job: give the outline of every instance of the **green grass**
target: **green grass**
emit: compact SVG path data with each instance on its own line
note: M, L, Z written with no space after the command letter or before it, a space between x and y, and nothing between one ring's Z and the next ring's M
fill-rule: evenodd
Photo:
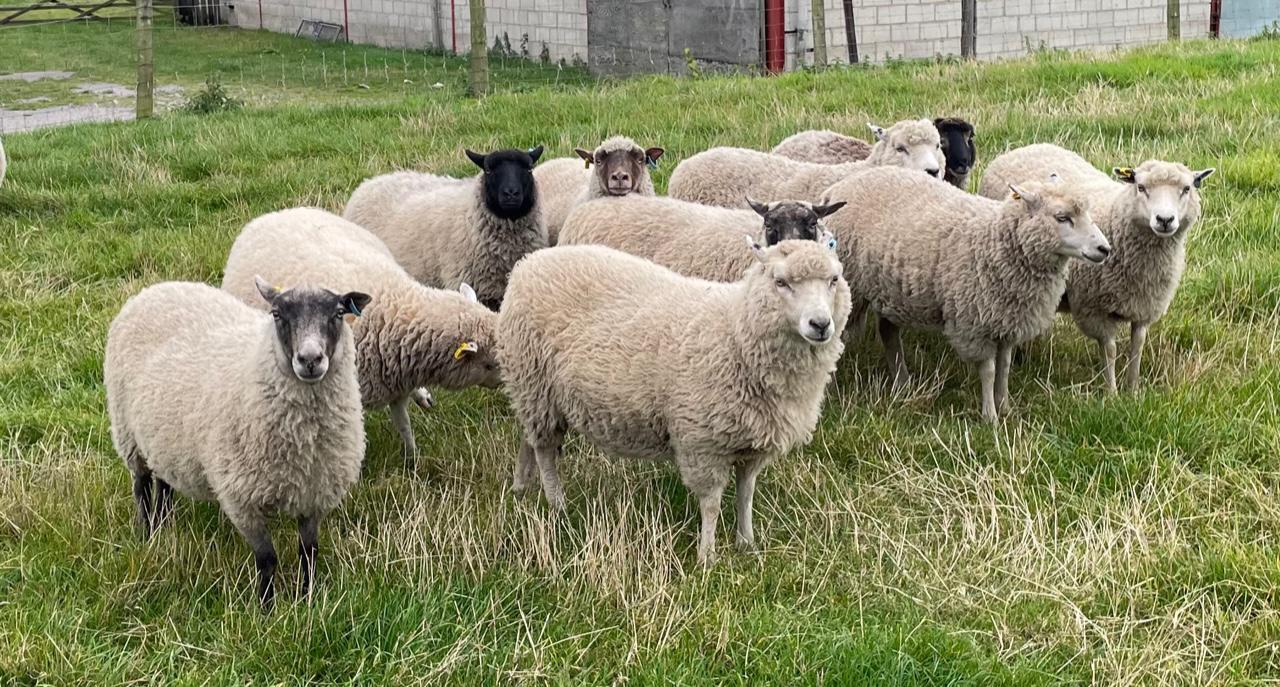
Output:
M642 79L578 89L543 89L474 101L446 92L289 89L273 105L205 117L174 115L141 123L74 127L6 137L11 172L0 193L0 684L160 682L185 684L344 683L1049 685L1054 684L1259 684L1280 681L1280 361L1280 137L1280 42L1186 43L1100 57L1056 55L994 65L910 64L773 78ZM1143 392L1111 399L1101 395L1095 349L1065 321L1033 347L1012 380L1014 415L995 429L978 420L975 378L934 335L907 338L919 382L904 393L888 393L876 344L864 337L845 358L814 441L765 471L757 501L758 557L729 552L731 508L721 529L722 561L708 572L694 565L697 510L669 466L619 463L574 440L562 464L570 505L563 517L506 491L519 436L500 392L441 393L438 409L415 417L422 459L406 467L386 416L372 414L365 477L344 506L323 524L319 589L309 605L286 593L267 617L253 607L250 552L213 505L180 499L175 519L149 544L134 534L128 475L111 448L100 380L104 331L126 297L166 278L217 282L227 250L242 223L263 212L303 203L337 209L362 178L400 166L469 174L461 149L547 144L549 157L621 132L666 149L659 187L678 160L715 144L767 147L802 127L864 131L863 123L937 114L962 114L977 123L982 157L1034 141L1059 141L1107 167L1159 156L1220 169L1204 190L1204 218L1191 234L1187 276L1169 314L1150 334ZM194 80L268 43L287 61L323 48L270 35L219 31L168 36L169 69ZM61 51L40 51L29 33L16 53L0 43L10 69L128 69L125 53L86 30ZM285 580L296 574L292 528L281 522L277 534Z

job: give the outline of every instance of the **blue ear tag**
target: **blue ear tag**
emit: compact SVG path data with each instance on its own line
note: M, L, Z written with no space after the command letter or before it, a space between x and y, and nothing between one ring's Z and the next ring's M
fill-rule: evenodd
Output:
M645 162L647 167L652 170L658 170L658 165L657 161L647 155L645 157Z
M346 305L349 312L357 317L361 316L361 312L355 303L353 299L348 299Z
M832 250L836 250L835 249L837 245L837 241L835 237L831 235L828 239L826 243L827 247Z

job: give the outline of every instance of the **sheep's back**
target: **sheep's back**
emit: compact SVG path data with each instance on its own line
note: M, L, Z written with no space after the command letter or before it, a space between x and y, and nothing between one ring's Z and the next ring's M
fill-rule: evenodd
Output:
M567 217L585 190L591 173L581 158L570 158L566 157L549 160L537 165L533 171L550 245L555 245L560 231Z
M986 166L979 188L979 195L996 200L1006 199L1010 192L1009 186L1032 182L1047 182L1051 174L1057 174L1061 181L1084 189L1092 196L1106 193L1119 185L1075 152L1050 144L1035 144L1011 150L996 157Z
M870 155L872 146L865 141L828 130L807 130L792 135L781 142L771 151L775 154L802 162L825 164L839 164L864 160Z

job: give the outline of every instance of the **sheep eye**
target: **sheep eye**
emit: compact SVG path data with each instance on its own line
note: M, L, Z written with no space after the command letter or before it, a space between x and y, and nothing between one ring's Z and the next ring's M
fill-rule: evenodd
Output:
M787 281L783 279L775 279L775 285L779 288L789 288L789 285Z
M273 309L271 312L272 317L277 321L281 320L281 315L279 311Z
M831 278L829 284L831 288L833 288L837 286L839 280L838 276Z
M1145 186L1141 184L1137 186L1137 191L1138 189L1139 193L1146 194L1147 190Z
M897 152L902 153L907 153L907 148L901 145L896 147Z
M1191 188L1190 186L1185 186L1182 190L1182 195L1186 195L1190 192Z
M1067 215L1059 215L1054 218L1060 223L1073 224L1073 221L1071 217Z

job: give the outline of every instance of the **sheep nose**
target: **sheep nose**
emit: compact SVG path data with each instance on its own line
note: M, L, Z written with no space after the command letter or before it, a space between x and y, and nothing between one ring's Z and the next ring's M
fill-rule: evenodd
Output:
M936 177L939 175L940 169L938 168L931 168L924 170L931 176Z
M1106 245L1099 245L1096 249L1101 255L1105 257L1110 255L1111 251L1110 247Z
M612 179L616 181L620 181L626 183L630 182L630 175L625 172L617 172L612 175Z
M810 318L808 322L809 326L813 329L815 333L822 337L825 337L831 325L831 320L828 318L822 317L824 318Z
M299 352L296 355L297 360L300 364L305 365L308 371L313 371L323 360L325 354L321 351L316 352L311 352L307 353Z
M1158 215L1156 218L1157 222L1163 227L1170 227L1174 221L1174 217L1168 216Z

